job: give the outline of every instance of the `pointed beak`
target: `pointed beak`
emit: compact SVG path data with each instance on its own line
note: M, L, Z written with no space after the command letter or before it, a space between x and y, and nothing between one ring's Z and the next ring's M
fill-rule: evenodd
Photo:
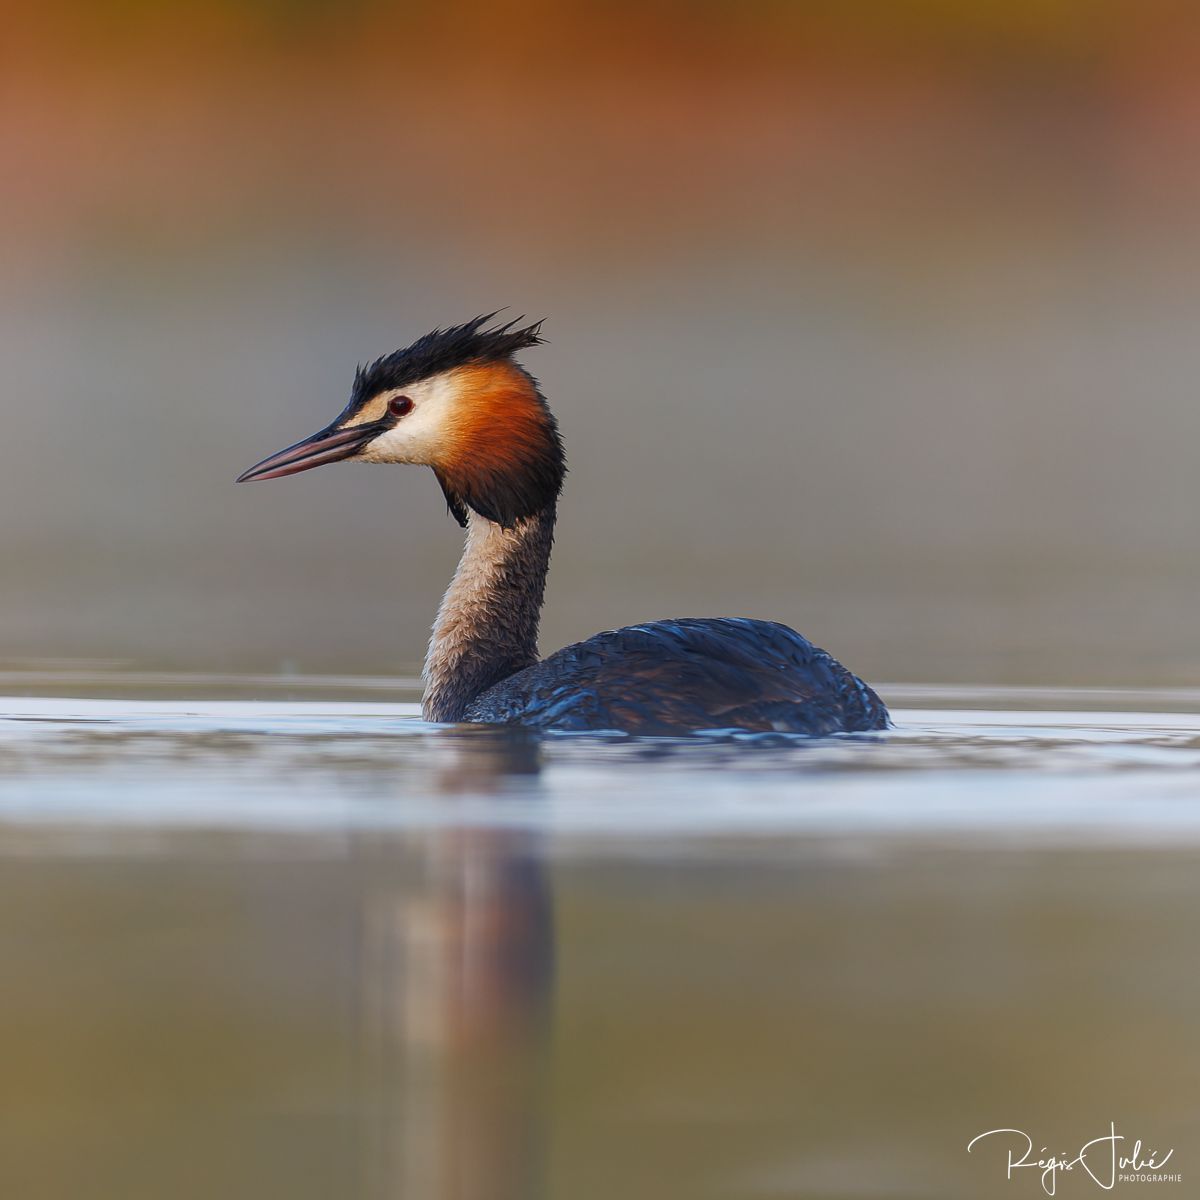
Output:
M330 427L264 459L240 475L236 481L241 482L279 478L302 472L321 465L346 459L354 455L376 437L385 426L378 421L343 429Z

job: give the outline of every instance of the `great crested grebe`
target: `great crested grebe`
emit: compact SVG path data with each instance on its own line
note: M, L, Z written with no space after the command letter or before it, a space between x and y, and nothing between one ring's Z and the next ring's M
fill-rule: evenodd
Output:
M534 378L513 359L514 353L540 344L540 322L520 329L515 321L488 329L493 314L433 332L357 371L347 406L330 426L248 469L237 482L283 477L334 461L424 464L433 468L453 517L467 530L464 552L437 615L424 669L423 714L428 721L500 723L561 730L611 730L655 734L722 729L823 734L884 729L890 720L878 695L831 656L782 624L739 618L661 620L604 632L538 660L537 634L565 460L556 422Z

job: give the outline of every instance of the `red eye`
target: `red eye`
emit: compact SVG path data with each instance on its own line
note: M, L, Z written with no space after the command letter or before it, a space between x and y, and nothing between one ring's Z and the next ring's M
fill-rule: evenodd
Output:
M412 411L414 406L412 400L405 396L397 396L390 399L388 403L388 410L391 415L397 418L405 416Z

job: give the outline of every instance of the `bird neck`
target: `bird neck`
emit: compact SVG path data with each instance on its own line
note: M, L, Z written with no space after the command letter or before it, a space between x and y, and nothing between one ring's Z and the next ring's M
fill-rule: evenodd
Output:
M429 721L447 722L460 720L471 701L493 684L538 661L537 634L552 543L556 513L554 503L506 528L470 510L464 551L455 574L439 608L424 669L423 716Z

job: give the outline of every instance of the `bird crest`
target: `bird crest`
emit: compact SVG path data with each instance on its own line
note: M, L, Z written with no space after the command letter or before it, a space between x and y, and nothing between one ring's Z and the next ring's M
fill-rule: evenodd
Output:
M357 369L346 416L356 410L379 392L403 387L423 379L464 366L506 360L519 351L543 344L544 339L540 336L541 320L521 327L522 316L493 328L486 328L501 309L458 325L433 330L405 348L383 356Z

